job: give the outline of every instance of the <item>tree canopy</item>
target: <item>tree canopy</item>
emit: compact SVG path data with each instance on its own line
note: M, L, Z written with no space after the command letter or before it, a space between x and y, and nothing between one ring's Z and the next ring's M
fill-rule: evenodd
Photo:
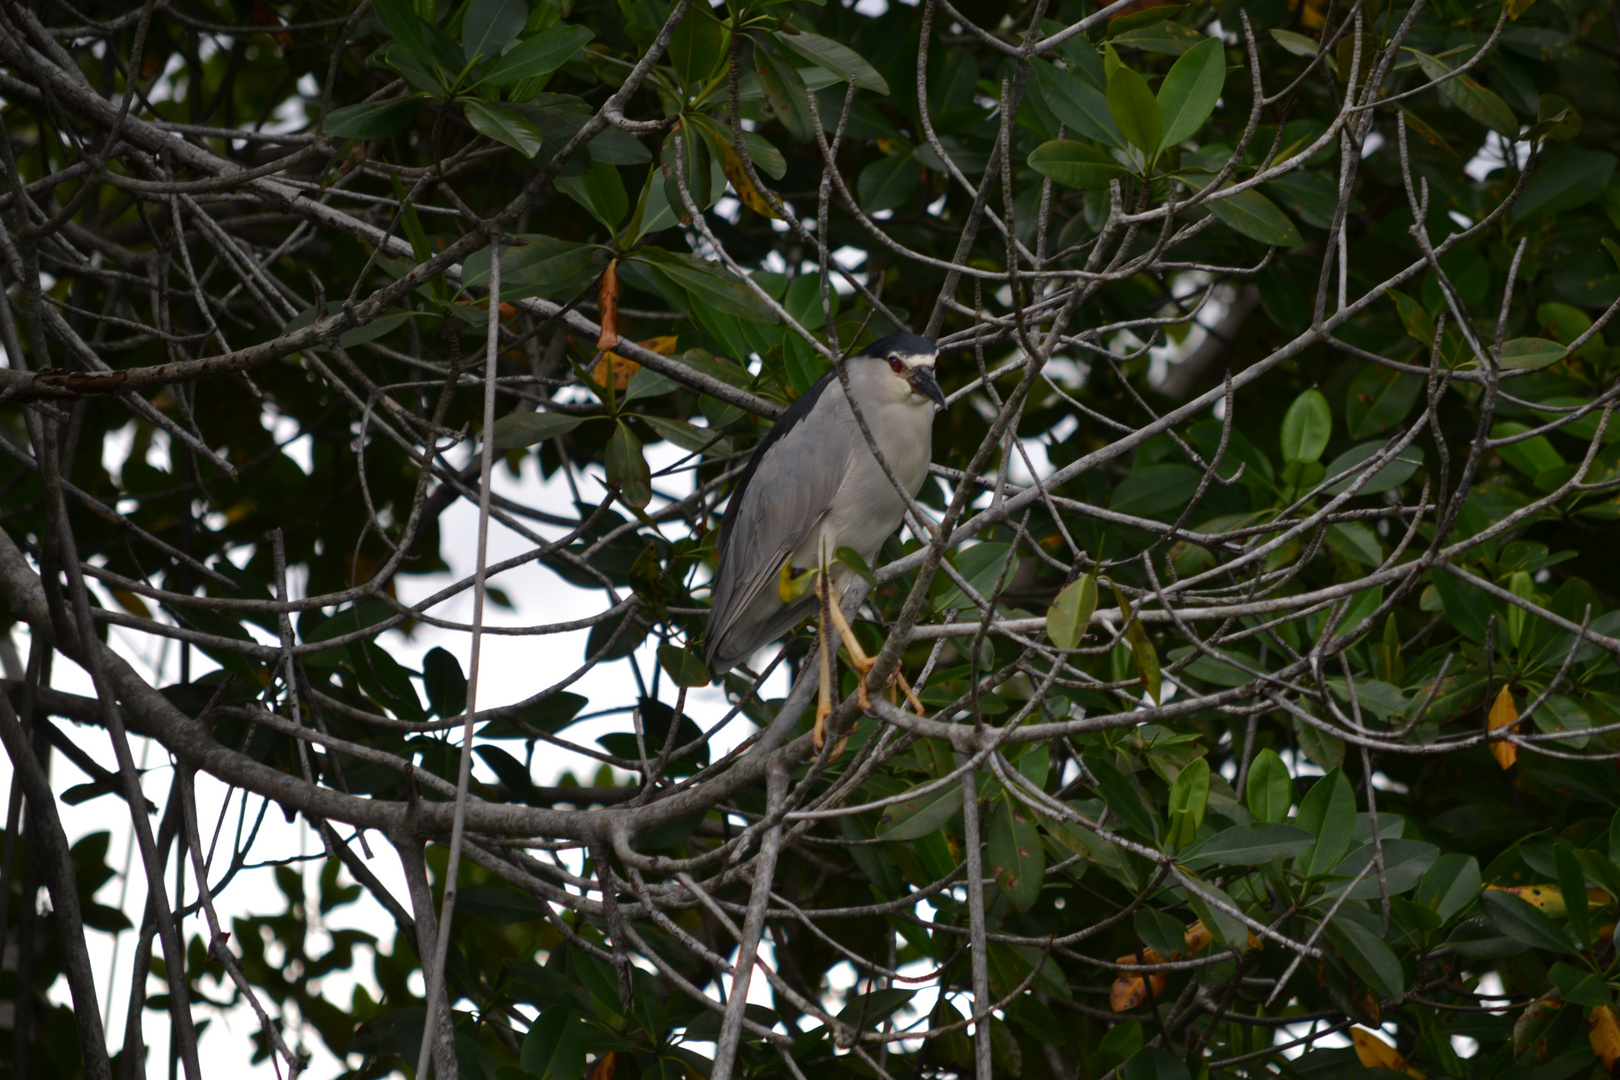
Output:
M13 772L0 874L0 983L14 1011L0 1054L19 1077L202 1076L197 1030L226 1013L281 1075L300 1072L318 1043L354 1076L498 1080L866 1076L1158 1080L1391 1076L1557 1080L1620 1074L1620 563L1607 548L1620 521L1620 177L1620 8L1595 0L1219 0L820 2L649 0L156 0L0 7L0 525L1 628L1 735ZM874 566L841 550L857 581L842 604L876 665L868 710L841 663L830 740L812 745L817 620L717 681L700 660L717 531L747 457L785 408L860 346L903 328L941 345L933 473ZM511 700L479 700L483 647L498 632L568 664ZM107 832L65 828L62 809L91 801L133 830L134 860L119 872ZM125 934L128 1015L103 1024L111 989L89 946ZM368 895L390 918L371 929L317 933L326 914ZM313 856L259 839L272 807L319 837ZM273 877L284 912L232 918L233 893ZM540 566L546 594L516 595L502 577ZM121 874L139 885L126 913L98 891ZM528 472L549 494L514 498L495 481ZM897 672L918 690L921 715L882 685ZM590 598L588 618L558 620L559 597ZM173 768L143 790L137 751ZM619 693L577 691L605 669ZM522 554L488 557L492 530ZM173 1058L146 1055L160 1025Z

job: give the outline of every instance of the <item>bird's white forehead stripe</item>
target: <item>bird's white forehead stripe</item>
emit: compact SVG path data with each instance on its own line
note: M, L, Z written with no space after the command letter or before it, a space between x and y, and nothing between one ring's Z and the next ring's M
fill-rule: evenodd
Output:
M910 368L932 366L936 358L935 354L908 355L896 353L894 355Z

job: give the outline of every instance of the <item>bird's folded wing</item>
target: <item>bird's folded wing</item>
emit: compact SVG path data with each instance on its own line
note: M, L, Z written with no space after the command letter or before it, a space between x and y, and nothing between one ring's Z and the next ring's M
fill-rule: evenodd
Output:
M755 471L739 493L735 494L724 518L724 564L710 616L709 639L717 642L762 588L774 588L783 560L800 546L827 512L845 476L854 446L848 407L836 383L817 396L809 411L763 448Z

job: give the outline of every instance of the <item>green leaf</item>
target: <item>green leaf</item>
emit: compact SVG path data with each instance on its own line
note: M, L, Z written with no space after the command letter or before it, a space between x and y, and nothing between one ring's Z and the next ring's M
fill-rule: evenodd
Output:
M1178 56L1189 51L1202 41L1209 40L1207 36L1194 28L1180 23L1165 21L1153 25L1126 31L1112 38L1114 45L1139 49L1146 52Z
M1358 491L1358 496L1375 495L1405 484L1423 463L1424 455L1420 446L1413 443L1376 471ZM1385 450L1386 444L1378 439L1356 445L1337 456L1326 468L1326 476L1330 478L1355 468L1372 459ZM1331 485L1326 490L1330 496L1346 490L1359 479L1359 472Z
M1435 321L1418 301L1394 289L1385 289L1386 293L1396 304L1400 320L1408 335L1418 341L1426 349L1433 347L1436 330Z
M1304 242L1296 227L1286 214L1264 195L1252 188L1224 198L1217 197L1204 204L1217 219L1243 236L1273 246L1292 248L1301 246ZM1192 186L1201 186L1188 177L1182 176Z
M934 791L890 805L880 822L875 835L878 840L901 841L917 840L943 827L962 807L962 790L959 783L950 783Z
M1615 263L1617 268L1620 268L1620 244L1609 238L1606 237L1601 240L1602 245L1609 253Z
M665 644L658 647L657 655L660 666L678 686L691 688L708 685L712 677L694 649L673 644Z
M1258 753L1251 764L1244 795L1248 809L1263 823L1278 823L1286 821L1292 801L1293 783L1285 764L1274 750L1267 748Z
M1404 998L1404 978L1398 958L1372 927L1364 924L1356 917L1360 910L1348 907L1342 908L1328 928L1330 938L1352 970L1384 1000L1399 1002Z
M922 174L922 167L913 154L908 153L900 156L881 158L865 166L857 178L857 194L862 208L870 215L899 208L918 187Z
M1567 352L1565 346L1545 339L1532 337L1511 339L1504 342L1498 364L1502 370L1539 370L1563 359Z
M586 43L595 35L592 31L582 26L570 24L558 24L526 39L503 54L478 84L501 87L526 79L538 78L550 74L565 63Z
M670 38L668 55L680 85L690 97L721 69L727 58L731 31L703 5L690 9Z
M1326 399L1321 392L1313 388L1300 394L1290 406L1283 419L1280 438L1282 454L1286 462L1313 462L1318 460L1326 447L1332 432L1332 415Z
M1361 370L1351 382L1346 395L1345 412L1348 434L1355 439L1366 439L1399 423L1409 412L1423 392L1423 379L1416 375L1393 371L1375 364L1369 364Z
M1493 611L1490 597L1476 587L1449 573L1438 570L1432 574L1433 584L1440 599L1450 627L1477 644L1483 644L1488 620Z
M532 797L534 784L528 769L511 754L497 746L483 745L476 748L475 752L496 775L501 784L508 788L514 798L524 800Z
M616 421L615 433L609 439L605 456L605 464L610 485L616 487L627 504L638 509L645 507L651 499L651 476L639 440L624 421Z
M1276 42L1289 52L1295 55L1309 58L1315 56L1319 50L1319 45L1316 40L1305 35L1292 31L1272 28L1269 32Z
M1488 889L1481 895L1481 904L1490 923L1504 935L1531 947L1575 956L1577 951L1565 933L1537 908L1518 896L1495 889Z
M1120 1069L1118 1074L1121 1080L1191 1080L1189 1071L1184 1061L1168 1051L1158 1047L1148 1047L1138 1052Z
M688 452L703 451L717 458L729 457L733 447L730 439L709 428L698 427L684 421L649 415L638 415L639 419L653 428L659 437Z
M1141 620L1132 617L1132 610L1128 599L1116 583L1111 583L1115 598L1125 623L1125 637L1130 646L1133 661L1148 695L1156 706L1161 701L1161 667L1157 653Z
M577 1017L578 1007L570 1003L546 1009L532 1024L521 1045L520 1061L524 1072L540 1080L582 1080L585 1068L585 1028Z
M606 251L599 246L575 243L540 234L521 234L518 238L523 244L501 248L502 298L508 300L531 296L551 297L576 295L598 277L608 258ZM469 255L463 265L462 285L472 290L486 285L489 279L489 249L485 247Z
M991 873L1010 901L1020 911L1027 911L1037 899L1042 887L1045 868L1045 852L1036 826L1029 818L1029 811L1004 792L997 801L988 826L988 853Z
M1546 436L1539 435L1500 447L1496 450L1506 462L1532 480L1548 470L1564 465L1566 461ZM1514 421L1495 424L1491 430L1491 439L1501 439L1523 434L1531 430L1527 425Z
M1510 139L1517 138L1519 124L1512 111L1499 96L1465 73L1439 85L1441 95L1466 115L1494 131ZM1415 56L1425 75L1433 82L1448 74L1453 69L1441 59L1413 49L1406 49Z
M1027 160L1032 169L1064 186L1077 189L1106 190L1110 180L1127 174L1126 168L1106 152L1088 144L1069 140L1052 140L1041 145L1031 152Z
M1211 114L1221 94L1225 79L1225 60L1223 43L1216 38L1206 37L1179 58L1165 77L1157 96L1157 103L1163 118L1164 130L1159 150L1180 144L1199 130Z
M587 418L558 413L538 413L525 411L513 413L497 419L494 429L494 445L497 450L520 449L566 433L579 426Z
M423 680L428 699L434 712L441 717L459 716L465 709L467 696L467 679L456 657L441 647L434 647L425 654L423 660Z
M1564 98L1551 94L1541 94L1538 101L1537 122L1520 138L1532 141L1550 140L1561 142L1572 139L1581 133L1585 124L1578 112Z
M1315 836L1315 844L1300 856L1302 872L1308 877L1319 877L1333 868L1346 853L1354 835L1356 807L1353 789L1341 769L1335 768L1317 781L1303 799L1295 823Z
M1069 127L1071 134L1077 134L1122 150L1126 148L1126 142L1111 114L1107 97L1102 91L1073 72L1059 69L1047 62L1037 60L1030 63L1042 98L1055 116Z
M1167 808L1169 831L1167 842L1178 849L1192 842L1203 822L1209 794L1210 774L1207 760L1202 755L1187 764L1178 774L1171 786Z
M1200 471L1186 464L1160 463L1136 469L1115 489L1109 507L1117 512L1148 517L1164 513L1173 518L1182 512L1201 479Z
M796 33L780 32L773 39L845 81L853 73L856 87L885 95L890 93L888 83L872 65L851 48L830 38L801 30Z
M1483 885L1476 857L1455 853L1440 855L1419 881L1413 900L1435 911L1444 923L1468 906L1479 896Z
M1117 767L1110 752L1085 756L1085 763L1097 780L1099 792L1110 808L1126 827L1141 839L1157 844L1159 836L1159 825L1131 779Z
M420 17L410 0L375 0L373 8L390 33L412 58L428 69L436 67L445 72L456 72L465 62L455 45L436 28Z
M1109 78L1107 96L1109 110L1119 130L1130 143L1140 149L1146 159L1145 168L1150 168L1160 146L1163 133L1163 121L1159 104L1143 78L1130 68L1122 66L1113 71Z
M794 67L757 42L754 51L754 64L767 105L774 116L780 120L790 135L799 142L808 143L814 141L814 130L806 99L806 90L803 80Z
M321 128L324 133L341 137L368 140L389 138L408 128L420 111L422 99L414 95L401 100L376 104L360 104L333 109L322 118Z
M705 262L692 256L661 248L647 247L629 258L654 267L695 299L700 300L721 313L747 319L770 319L771 313L754 293L733 278L724 266Z
M1565 1001L1588 1008L1607 1006L1611 1001L1611 995L1603 977L1595 972L1578 968L1560 961L1554 963L1548 971L1548 976ZM1575 909L1571 908L1572 915Z
M379 647L375 641L356 641L347 646L350 667L361 687L375 702L393 712L402 719L419 723L428 718L408 673L389 652Z
M628 212L628 198L617 168L600 162L593 162L589 170L582 174L573 176L558 176L554 182L557 188L567 194L612 232L616 232Z
M1262 821L1230 827L1214 835L1186 856L1189 860L1227 865L1255 865L1267 862L1276 857L1290 858L1300 854L1314 842L1314 837L1303 829L1282 823Z
M528 159L539 153L543 140L542 132L528 117L523 107L504 103L490 103L477 98L467 98L463 103L468 122L479 133L511 147ZM560 178L557 182L560 188L564 178Z
M527 0L473 0L468 6L463 20L461 41L464 54L468 61L496 56L510 44L525 27L528 21L529 7Z
M847 546L839 546L834 553L833 561L849 568L859 577L870 585L876 585L876 579L871 569L859 553Z
M1588 906L1585 901L1586 889L1586 876L1568 843L1559 842L1554 845L1553 855L1558 884L1566 899L1569 929L1578 943L1585 947L1590 947L1594 939Z
M1047 634L1055 646L1061 649L1075 649L1086 633L1098 602L1097 583L1095 573L1085 575L1066 586L1060 593L1049 610L1046 621Z

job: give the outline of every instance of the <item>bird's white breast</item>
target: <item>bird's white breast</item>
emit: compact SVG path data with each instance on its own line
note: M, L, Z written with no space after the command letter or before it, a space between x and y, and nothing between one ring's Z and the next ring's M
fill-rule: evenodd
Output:
M836 413L839 424L846 425L853 450L842 482L825 515L792 556L793 565L806 568L820 564L823 550L830 561L838 547L848 546L871 565L885 540L895 532L903 518L906 502L875 459L840 389L835 383L828 392L838 394ZM932 402L912 392L904 380L884 371L874 385L854 386L874 442L907 492L914 497L926 479L931 458L931 435L935 410ZM853 573L839 564L832 569L836 585L842 588Z

